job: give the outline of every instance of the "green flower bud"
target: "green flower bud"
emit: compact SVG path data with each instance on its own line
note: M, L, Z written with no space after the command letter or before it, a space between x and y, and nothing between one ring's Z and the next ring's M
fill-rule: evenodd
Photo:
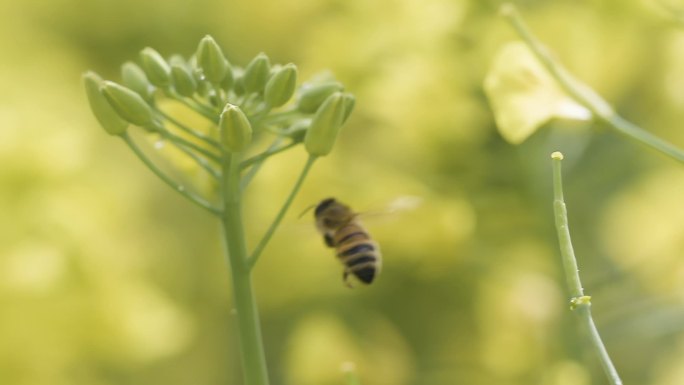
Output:
M291 98L294 93L297 79L297 69L295 65L291 63L289 63L273 74L266 84L264 94L264 100L272 107L278 107L283 105Z
M268 56L263 53L259 53L248 65L245 69L243 77L243 82L244 88L247 93L255 93L262 92L269 78L271 65Z
M251 143L252 135L252 127L247 117L239 107L231 104L227 104L220 116L219 128L220 126L221 143L224 149L233 152L239 152L244 150Z
M339 82L333 81L327 81L321 83L304 85L301 89L301 91L297 105L298 110L304 113L314 113L330 95L336 92L342 91L345 88Z
M210 83L203 81L199 81L201 82L197 82L197 94L204 98L209 98L213 91L213 90Z
M343 122L346 111L344 97L341 92L335 92L326 99L313 117L310 128L307 132L304 142L306 151L313 156L324 156L330 153Z
M151 83L156 86L161 87L168 87L171 83L171 77L170 73L171 71L169 65L161 55L157 51L149 47L145 47L140 54L142 67Z
M172 67L175 65L180 66L188 70L189 70L190 67L188 62L186 61L184 57L178 54L174 54L169 57L168 64Z
M102 80L98 75L92 72L86 72L82 77L90 107L95 117L106 132L112 135L119 135L124 134L128 126L128 122L122 119L116 112L105 98L100 92L100 88Z
M171 64L171 73L175 89L180 95L188 97L193 95L197 89L197 83L194 77L187 68L181 65L177 64Z
M140 95L130 89L110 81L103 81L100 90L111 106L121 118L133 124L141 126L148 126L154 123L153 113L150 107Z
M229 68L220 84L221 87L227 91L233 88L235 82L232 68L230 66Z
M234 91L236 95L240 96L245 94L244 79L244 70L241 68L235 68L234 70L234 74L233 91Z
M344 100L345 110L345 114L343 119L343 123L347 121L347 120L351 114L354 108L356 99L353 95L349 93L345 93L343 96Z
M221 83L227 75L230 69L230 65L223 53L220 47L210 35L206 35L200 42L196 54L197 65L202 71L206 80L212 83L217 84Z
M149 81L143 70L136 64L130 61L123 64L121 70L122 81L123 85L135 91L145 99L150 100L154 92L155 88Z
M298 120L294 123L286 130L285 135L289 136L292 140L298 143L303 142L307 132L311 125L311 119L302 119Z

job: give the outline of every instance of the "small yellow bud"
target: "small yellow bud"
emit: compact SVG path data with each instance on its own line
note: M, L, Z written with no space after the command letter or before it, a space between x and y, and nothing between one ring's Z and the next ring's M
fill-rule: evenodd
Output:
M228 61L225 57L220 47L210 35L206 35L200 42L196 54L197 65L201 69L206 80L214 84L220 84L230 72L230 65Z
M130 61L123 64L121 70L122 81L123 85L133 90L147 100L151 99L154 92L155 88L149 81L144 71L136 64Z
M180 95L188 97L193 95L197 89L197 83L195 79L188 69L184 66L177 64L171 64L171 73L175 89Z
M343 123L347 121L347 120L351 114L354 108L356 100L354 96L353 95L349 93L345 93L343 96L344 99L345 113L343 120Z
M315 113L325 100L329 96L335 92L341 91L345 88L339 82L333 81L324 82L315 84L306 84L301 88L301 92L297 104L297 109L304 113Z
M221 143L224 149L231 152L240 152L247 148L252 139L252 127L247 117L239 107L228 103L221 114L219 123L221 139Z
M152 48L146 47L140 53L142 67L151 83L156 86L161 87L168 87L171 83L170 66L158 52Z
M92 72L86 72L82 77L90 107L95 117L106 132L112 135L120 135L126 132L128 126L128 122L121 118L105 98L100 92L100 88L102 80L98 75Z
M344 95L340 92L335 92L325 100L314 116L304 141L305 147L308 153L313 156L324 156L330 153L335 142L340 129L343 123L346 110L345 106Z
M260 53L250 62L246 68L242 79L244 88L247 93L257 93L263 91L269 77L271 65L268 57L264 53Z
M121 118L133 124L141 126L148 126L154 123L153 113L149 105L144 101L140 95L130 89L110 81L103 81L100 90L111 106Z
M266 84L264 94L264 100L272 107L278 107L283 105L291 98L294 93L297 79L297 69L295 65L291 63L289 63L273 74Z

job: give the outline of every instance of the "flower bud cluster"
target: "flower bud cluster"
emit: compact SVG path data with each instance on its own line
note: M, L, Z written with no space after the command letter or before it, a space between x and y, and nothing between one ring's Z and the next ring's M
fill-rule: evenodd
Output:
M229 62L221 48L212 37L207 35L200 40L196 52L190 57L175 55L166 58L153 48L147 47L141 51L137 62L128 61L121 66L121 83L104 80L90 71L82 76L92 112L107 133L114 135L124 135L130 125L140 126L152 131L171 130L172 120L160 110L160 98L170 99L186 105L214 122L216 130L200 130L199 137L212 138L224 154L247 151L259 130L290 139L296 143L302 143L311 156L323 156L330 153L340 130L354 108L354 96L345 92L342 84L334 80L311 81L297 88L298 69L294 64L272 64L267 54L259 53L243 68Z

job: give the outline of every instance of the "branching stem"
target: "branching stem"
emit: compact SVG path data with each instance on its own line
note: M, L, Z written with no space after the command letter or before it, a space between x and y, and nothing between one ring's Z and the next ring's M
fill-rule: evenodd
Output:
M167 114L160 110L156 110L162 117L170 122L181 130L187 133L197 139L211 146L216 149L221 148L218 142L212 138L196 130L191 128L184 124Z
M157 167L135 143L128 134L123 134L122 138L125 142L142 162L157 176L174 190L178 192L194 203L215 215L221 215L221 210L215 207L205 199L195 194L173 180Z
M280 210L249 258L248 265L249 269L253 268L262 252L285 215L290 206L303 183L317 157L313 156L309 156L298 178L289 195Z

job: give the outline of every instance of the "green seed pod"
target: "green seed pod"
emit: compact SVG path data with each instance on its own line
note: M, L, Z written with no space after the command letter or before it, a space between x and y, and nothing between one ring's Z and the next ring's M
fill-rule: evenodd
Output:
M259 93L263 91L269 77L271 65L268 56L263 53L259 53L248 65L245 69L243 77L243 82L244 88L247 93Z
M84 84L89 104L95 117L106 132L112 135L121 135L126 132L128 126L128 122L121 118L105 98L100 92L100 88L102 80L98 75L92 72L88 72L82 75L82 79Z
M161 87L168 87L171 83L170 66L158 52L152 48L146 47L140 52L142 67L151 83L156 86Z
M200 42L196 54L198 68L200 68L204 75L205 79L212 83L217 84L221 83L230 70L230 65L228 61L225 57L220 47L210 35L206 35Z
M251 143L252 135L252 128L248 119L241 109L237 106L229 103L225 107L220 116L220 120L219 124L221 139L221 143L224 149L231 152L239 152L244 150Z
M341 92L335 92L326 99L313 117L310 128L307 132L304 142L306 151L313 156L324 156L330 153L343 122L346 111L344 97Z
M130 89L110 81L103 81L101 85L100 91L120 117L133 124L140 126L148 126L154 123L153 113L150 107L140 95Z
M135 91L145 99L150 100L154 92L155 88L149 81L144 71L135 63L129 61L122 64L121 71L122 81L123 85Z
M295 65L290 63L280 69L270 77L265 87L264 96L264 100L272 107L278 107L283 105L291 98L294 93L297 79L297 69Z
M353 95L349 93L345 93L343 96L344 100L345 110L345 114L343 119L343 123L347 121L347 120L351 114L354 108L356 99Z
M320 82L322 83L305 85L301 88L301 92L298 100L297 107L298 110L304 113L314 113L330 95L336 92L343 91L344 87L339 82L333 81Z
M189 97L193 95L197 89L197 83L194 77L187 68L181 65L177 64L171 64L171 73L175 89L180 95L184 96Z

